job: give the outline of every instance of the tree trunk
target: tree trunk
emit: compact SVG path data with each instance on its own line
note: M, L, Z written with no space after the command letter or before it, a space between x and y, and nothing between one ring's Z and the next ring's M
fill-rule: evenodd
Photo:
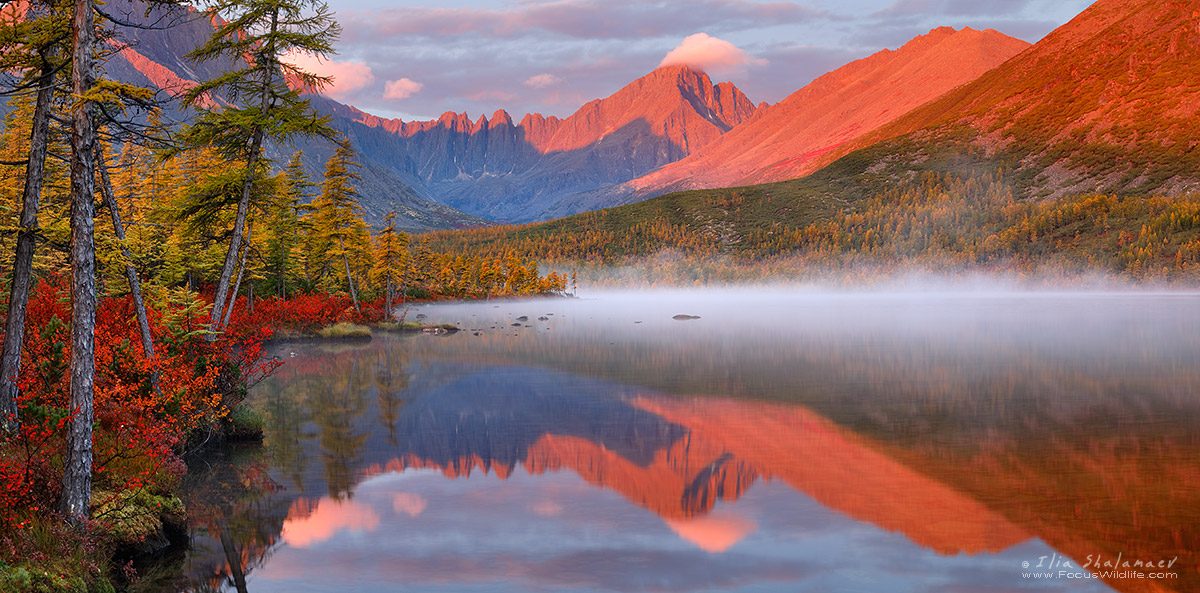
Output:
M29 157L26 173L13 272L13 279L0 362L0 431L7 432L15 431L19 426L17 399L18 393L16 382L20 371L28 298L32 283L32 265L37 233L39 229L37 218L44 174L50 118L50 106L53 93L53 68L49 61L56 53L52 46L44 57L33 116Z
M138 275L130 252L125 245L126 238L117 201L116 201L102 149L97 145L96 156L96 166L99 170L101 182L101 191L104 202L110 212L116 237L124 259L126 273L138 323L145 358L149 361L156 359L152 336L144 303ZM151 386L156 394L161 394L158 371L154 370L150 376Z
M255 170L259 161L263 140L263 130L261 125L255 125L253 130L250 149L246 162L247 166L232 237L215 295L211 319L211 325L214 330L224 326L220 323L226 315L224 311L230 283L240 249L241 237L248 213ZM269 112L274 62L256 65L263 69L263 85L261 89L260 113L264 116ZM272 38L278 29L278 8L276 7L272 16L270 31ZM268 52L274 52L274 47L268 48ZM233 302L229 302L228 307L233 308Z
M344 245L344 241L342 237L339 237L339 245L342 251L343 259L345 266L351 298L356 311L361 311L355 289L350 267L348 261L348 257Z
M72 309L70 375L70 425L67 435L67 448L63 472L62 510L69 522L85 528L89 512L91 490L95 311L95 263L93 219L95 134L92 123L90 102L81 100L90 90L93 82L92 48L94 37L92 0L75 0L73 20L73 64L72 69L73 95L76 99L72 120L71 193L71 238L70 259L72 271Z
M248 590L242 556L235 543L230 532L231 528L226 520L224 525L220 526L221 532L220 539L225 556L230 569L230 575L234 583L235 588L238 593L248 593Z
M385 287L385 311L386 319L390 321L394 317L392 311L392 281L389 271Z
M236 279L231 296L230 295L229 305L220 324L220 330L224 330L230 321L232 313L240 287L246 265L248 253L250 248L250 233L252 233L253 225L252 222L247 233L245 248L242 253L241 261Z
M243 185L232 236L214 298L211 323L213 329L217 330L223 327L222 321L226 316L226 303L233 274L241 247L242 235L248 214L254 174L262 144L263 134L261 127L256 127L252 138L251 153L247 160L247 170ZM228 309L232 309L236 294L233 299L229 299Z

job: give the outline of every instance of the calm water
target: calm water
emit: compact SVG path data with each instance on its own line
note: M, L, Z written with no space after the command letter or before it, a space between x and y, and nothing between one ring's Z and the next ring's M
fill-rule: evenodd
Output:
M193 549L160 590L282 592L321 591L656 591L1198 591L1200 579L1200 296L1116 294L840 294L711 292L618 294L569 299L422 307L407 314L463 327L456 335L382 335L367 343L279 344L285 368L254 388L249 401L269 419L264 446L233 449L194 465L189 488ZM1173 562L1165 578L1138 577L1124 562ZM1079 568L1091 558L1097 571L1121 570L1097 579Z

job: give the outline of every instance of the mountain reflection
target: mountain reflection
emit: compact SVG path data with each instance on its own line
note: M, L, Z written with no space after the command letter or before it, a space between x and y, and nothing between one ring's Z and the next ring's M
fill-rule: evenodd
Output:
M1200 586L1196 550L1200 548L1200 439L1194 432L1200 409L1189 388L1200 384L1191 351L1132 353L1123 344L1115 358L1077 357L1063 347L1054 356L1004 343L985 356L959 344L916 343L886 336L876 341L815 336L780 347L735 352L719 337L664 346L651 340L605 349L609 337L599 330L570 341L505 335L390 338L359 346L292 345L296 361L258 387L252 401L268 417L267 457L243 462L217 481L236 484L205 506L188 563L192 590L243 590L257 571L274 579L301 568L293 558L266 562L283 544L299 552L405 528L396 537L421 541L431 550L453 538L445 513L452 512L485 534L510 521L584 521L589 511L572 500L605 506L601 493L612 493L660 518L657 527L632 519L588 521L589 529L611 523L632 543L651 527L707 557L736 555L743 545L791 521L769 512L748 516L740 503L755 488L774 498L781 484L841 516L893 533L954 563L968 555L1056 551L1080 565L1090 556L1177 560L1178 580L1106 578L1106 586L1121 591L1188 591ZM495 557L463 552L453 566L432 557L401 562L409 571L388 578L415 579L437 565L469 581L526 578L541 570L515 556ZM732 583L810 579L813 560L754 564L739 556ZM571 588L607 588L595 574L619 555L615 548L601 559L593 549L548 553L546 562L566 562L571 553L590 557L593 581L561 582L539 572L538 583ZM1021 590L1032 587L1016 569L1028 553L986 584ZM570 474L600 489L555 496ZM518 506L504 506L493 492L509 482ZM492 535L531 547L514 529ZM640 590L646 581L612 585L612 590ZM454 479L442 487L428 481L429 472ZM980 585L978 574L959 583L969 588ZM486 576L489 565L508 575Z

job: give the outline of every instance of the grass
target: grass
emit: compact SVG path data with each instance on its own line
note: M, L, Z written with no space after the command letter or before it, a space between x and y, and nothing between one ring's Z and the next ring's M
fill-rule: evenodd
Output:
M370 338L372 334L370 327L346 322L342 322L334 325L323 328L317 331L317 335L322 338L331 339L357 339Z
M227 418L226 437L233 440L249 440L262 438L266 422L264 416L253 408L248 406L243 403L234 408Z
M421 323L410 321L385 321L374 324L373 327L383 331L393 332L402 331L419 331L421 328Z
M58 516L33 514L23 528L0 541L0 545L15 546L17 553L7 550L4 556L14 560L9 564L0 559L0 593L54 593L67 592L110 593L115 590L103 573L110 549L93 545L78 532L67 527Z

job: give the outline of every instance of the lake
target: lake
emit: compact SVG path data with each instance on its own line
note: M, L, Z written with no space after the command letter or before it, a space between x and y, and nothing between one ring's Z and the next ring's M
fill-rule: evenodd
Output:
M1200 295L1164 293L725 291L597 293L582 298L425 305L408 310L408 320L457 323L463 331L447 334L379 334L370 342L277 343L271 351L287 364L254 388L247 401L267 418L264 443L226 448L192 463L187 481L191 550L143 580L147 591L232 591L659 592L1198 591L1200 583Z

